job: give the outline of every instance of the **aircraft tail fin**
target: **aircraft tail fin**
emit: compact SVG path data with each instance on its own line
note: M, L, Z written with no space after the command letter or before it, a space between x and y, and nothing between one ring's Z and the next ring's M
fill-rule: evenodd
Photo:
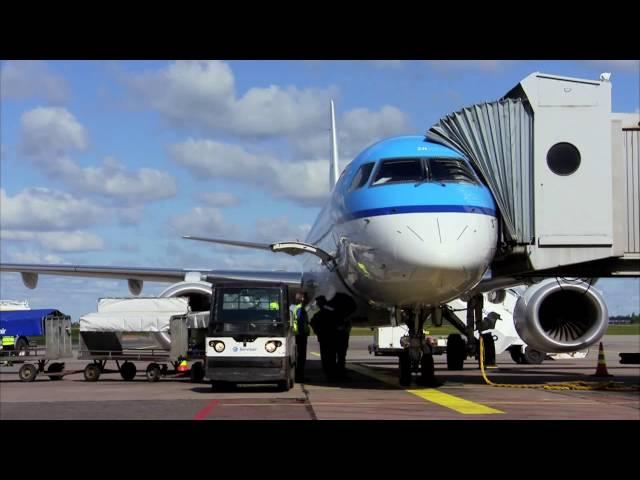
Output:
M330 105L331 127L331 140L332 144L331 153L330 176L330 189L334 189L333 188L337 181L339 176L339 163L337 141L337 135L335 119L335 111L334 102L335 101L331 100Z

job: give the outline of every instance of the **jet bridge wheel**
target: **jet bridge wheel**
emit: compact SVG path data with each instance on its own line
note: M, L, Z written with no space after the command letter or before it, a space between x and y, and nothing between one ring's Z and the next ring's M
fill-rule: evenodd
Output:
M536 350L526 347L524 351L523 358L524 359L523 363L536 365L540 364L545 360L546 354Z
M37 370L35 366L31 364L25 364L21 366L21 367L18 373L21 381L26 382L30 382L34 381L37 375Z
M451 334L448 336L446 353L448 370L463 370L464 362L466 355L466 343L460 334Z
M120 374L122 378L126 381L130 381L134 379L137 373L137 369L134 363L126 361L120 368Z

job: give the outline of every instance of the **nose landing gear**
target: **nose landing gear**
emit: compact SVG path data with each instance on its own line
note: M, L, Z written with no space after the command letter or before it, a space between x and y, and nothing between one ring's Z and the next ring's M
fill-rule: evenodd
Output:
M409 329L409 335L400 340L403 350L399 356L400 377L399 382L401 386L410 386L413 372L420 374L416 382L420 386L436 387L443 385L435 376L435 371L433 357L433 353L431 347L426 341L423 329L425 321L430 312L428 309L416 309L408 313L408 321L405 322Z

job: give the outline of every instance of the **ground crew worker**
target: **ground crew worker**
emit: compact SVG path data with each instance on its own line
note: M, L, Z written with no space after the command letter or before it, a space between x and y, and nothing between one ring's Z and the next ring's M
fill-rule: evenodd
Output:
M336 319L335 345L337 358L335 372L338 379L347 380L346 371L346 357L351 329L350 315L354 313L356 309L356 304L350 296L341 293L337 293L332 300L332 306L334 306Z
M320 352L323 371L327 381L331 382L335 380L336 361L335 334L336 324L334 310L328 303L325 296L320 296L316 298L316 305L319 309L310 322L311 326L316 334L320 347Z
M15 344L15 337L13 336L1 336L2 339L0 343L1 345L0 349L3 350L11 350L14 348ZM6 366L12 366L12 362L10 361L5 361L4 364Z
M293 311L293 331L296 341L296 382L302 383L308 380L304 376L307 351L307 343L310 330L306 308L308 304L308 294L303 291L296 293L296 305Z
M2 336L2 342L1 340L2 348L3 350L12 349L15 345L15 337L13 336Z
M279 310L279 302L277 301L273 301L269 303L269 310Z
M348 348L349 339L351 328L351 321L345 317L339 319L336 327L335 336L335 345L337 358L336 367L336 371L335 371L337 379L344 380L348 379L346 375L346 356Z

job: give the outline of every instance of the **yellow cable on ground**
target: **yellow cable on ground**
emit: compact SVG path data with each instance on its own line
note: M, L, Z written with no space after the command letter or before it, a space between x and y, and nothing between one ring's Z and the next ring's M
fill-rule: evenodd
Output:
M595 390L618 391L640 391L640 386L631 386L616 382L590 382L580 381L564 383L550 384L498 384L491 381L486 374L484 364L484 344L482 336L480 336L480 367L483 378L488 385L496 387L517 388L539 389L552 390Z

